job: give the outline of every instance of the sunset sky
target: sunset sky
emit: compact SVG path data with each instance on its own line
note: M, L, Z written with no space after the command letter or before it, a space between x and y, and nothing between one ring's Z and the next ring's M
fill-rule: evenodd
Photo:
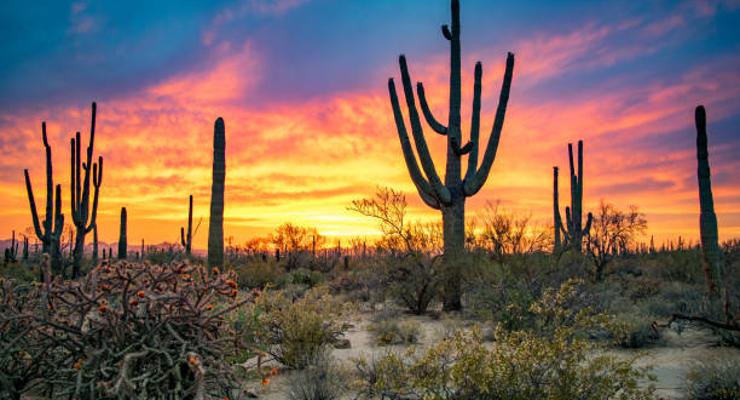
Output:
M345 209L352 199L370 196L378 185L395 187L407 193L412 219L439 219L438 213L422 205L406 170L392 117L386 84L389 77L398 77L398 54L407 54L413 79L423 81L436 116L446 121L449 48L438 27L450 21L448 0L313 0L32 2L11 0L0 3L0 191L0 240L31 225L22 169L29 168L38 204L45 202L44 159L40 122L46 120L54 159L55 182L63 184L64 212L69 216L69 139L79 129L87 146L91 101L99 103L95 151L106 159L98 222L102 241L117 241L119 207L128 207L128 243L175 241L187 217L188 194L195 196L195 220L204 218L194 247L205 248L210 195L213 122L220 115L227 122L225 235L241 243L288 221L317 228L325 236L369 236L377 234L374 222ZM561 204L569 203L567 180L567 142L585 139L585 208L592 211L602 198L622 208L635 203L647 216L650 232L659 241L670 238L698 239L698 202L693 111L698 103L707 106L713 190L721 240L740 236L740 1L518 1L462 0L463 97L463 133L468 132L474 62L481 60L484 68L482 132L486 141L494 115L507 50L517 54L512 91L498 155L485 188L467 202L469 216L496 199L508 209L530 213L545 224L552 220L552 165L561 166ZM444 138L425 130L439 169L443 164Z

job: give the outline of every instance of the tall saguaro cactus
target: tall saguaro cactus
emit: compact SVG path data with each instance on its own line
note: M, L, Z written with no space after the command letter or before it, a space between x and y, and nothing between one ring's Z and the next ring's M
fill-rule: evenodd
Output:
M219 117L215 122L214 130L213 163L211 198L209 225L208 250L208 267L222 267L224 256L224 241L223 224L224 202L225 178L225 127L224 120Z
M721 275L721 255L718 240L717 218L714 210L713 197L711 186L711 176L709 163L708 140L706 126L706 113L703 106L699 105L695 111L695 122L697 134L696 142L698 169L698 180L700 204L700 235L703 258L704 269L710 294L714 295L718 293L717 288L722 286Z
M96 112L96 103L93 101L90 135L86 156L86 162L82 163L81 150L81 134L77 132L75 138L70 139L71 154L70 187L71 211L73 222L76 228L72 275L73 279L78 277L80 273L80 268L84 252L85 242L85 236L95 228L98 205L99 190L102 183L103 171L103 158L99 155L97 163L93 163L91 167L95 134ZM92 207L90 203L90 197L91 171L94 190ZM84 170L84 182L82 176L82 170Z
M558 247L558 241L561 231L563 234L565 247L571 248L580 253L582 249L584 237L588 236L593 218L592 212L587 214L587 221L584 228L582 218L583 209L582 205L583 201L583 140L578 140L578 169L576 174L574 163L572 143L568 144L570 172L571 202L571 206L565 208L566 216L566 227L563 226L558 203L558 194L557 190L558 182L558 170L556 166L554 170L554 226L556 242L556 247Z
M60 242L64 226L64 216L62 212L62 205L61 186L57 184L55 190L53 178L52 151L47 139L46 124L42 121L42 137L46 155L46 209L45 218L42 225L39 219L28 169L24 170L25 181L33 223L34 231L38 238L42 243L42 249L44 253L48 253L51 259L51 268L54 273L60 273L63 269L63 263Z
M442 26L442 34L450 43L450 80L448 125L443 125L434 117L427 102L422 82L417 83L417 92L422 112L427 122L434 131L447 137L447 156L444 183L440 179L426 143L415 101L414 92L405 56L401 54L399 61L409 120L415 146L421 165L420 170L407 131L393 79L389 79L388 88L395 121L407 168L421 198L430 207L441 211L443 220L444 251L449 267L454 257L464 251L465 227L465 200L479 191L486 181L495 158L504 121L513 73L514 54L508 53L498 106L491 133L481 164L478 165L482 75L481 62L476 63L474 73L475 77L470 134L470 141L463 146L461 127L461 77L460 0L451 0L452 28L447 25ZM447 311L461 309L459 274L451 269L445 290L444 306ZM461 157L468 155L466 175L461 176Z
M187 255L191 255L192 243L192 228L193 206L193 197L191 194L189 198L188 224L187 225L187 236L185 233L185 228L181 226L181 243L184 248Z
M118 246L118 259L127 259L127 211L125 207L122 207L120 214L120 228Z

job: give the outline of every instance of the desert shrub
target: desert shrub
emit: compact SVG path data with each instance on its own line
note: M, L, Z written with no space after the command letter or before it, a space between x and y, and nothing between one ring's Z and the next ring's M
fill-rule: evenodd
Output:
M324 278L323 273L304 268L299 268L294 270L293 270L286 274L281 281L281 285L287 285L291 284L298 285L304 285L309 288L314 287L323 282Z
M40 364L41 378L38 382L47 395L83 399L188 397L229 395L235 387L235 372L225 360L236 351L238 343L225 315L251 299L239 297L233 276L215 272L208 274L203 268L181 263L157 266L124 262L96 267L80 281L50 280L47 261L45 282L27 293L22 307L7 296L4 301L1 326L16 331L12 337L3 332L2 338L28 349L16 349L9 355L22 363L39 362L33 356L39 349L46 348L40 359L54 366L49 369ZM32 332L40 332L26 337L8 320L17 320Z
M19 262L9 263L0 263L0 277L18 282L31 282L39 279L39 272L38 267L29 264L20 260Z
M340 399L345 389L344 380L344 374L330 355L328 351L322 351L318 353L316 358L309 363L306 368L291 375L288 380L288 389L287 398L290 400L331 400Z
M687 398L694 400L727 400L740 398L740 362L736 359L726 358L711 362L703 362L699 363L693 367L687 376L686 385Z
M647 345L655 343L660 340L660 334L654 329L652 325L656 318L652 316L643 314L636 308L634 313L617 315L615 318L613 333L613 337L617 345L626 348L641 348Z
M283 270L275 263L271 261L264 261L256 257L252 257L243 263L231 267L236 274L239 287L248 288L258 288L262 289L268 285L276 285L281 279L284 274Z
M359 390L365 396L384 396L388 398L462 399L598 399L611 398L632 399L652 399L653 387L639 388L638 382L649 375L647 369L634 366L635 359L622 359L602 353L603 347L589 340L584 333L594 329L603 329L609 319L603 315L589 313L586 308L574 312L566 306L573 301L575 283L569 281L559 290L549 290L532 307L532 312L542 319L538 331L530 330L509 331L499 326L495 332L496 346L488 347L483 344L479 330L463 331L419 353L413 348L402 354L389 353L370 362L361 359L356 361L361 383ZM544 330L551 334L540 334Z
M408 320L387 319L373 322L368 327L369 332L374 336L375 340L378 345L389 345L414 344L419 341L421 334L420 324L418 321Z
M343 307L337 300L333 298L323 289L316 288L307 292L305 296L296 300L292 300L279 291L267 291L258 297L254 307L259 329L256 333L257 344L278 361L287 367L299 369L306 367L324 348L340 339L349 327L338 320Z
M440 264L438 258L418 254L414 255L408 255L396 261L387 271L387 277L391 296L412 312L418 315L424 314L431 303L436 297L441 284Z

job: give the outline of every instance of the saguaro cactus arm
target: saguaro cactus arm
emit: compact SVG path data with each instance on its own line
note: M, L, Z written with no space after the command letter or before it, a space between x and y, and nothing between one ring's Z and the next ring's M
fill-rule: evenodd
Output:
M411 80L406 61L405 56L401 55L399 58L399 63L401 71L403 87L409 114L410 125L416 148L422 168L437 198L443 203L449 203L451 200L451 195L449 189L444 186L436 170L434 163L427 146L419 116L416 108Z
M90 220L90 224L86 230L86 233L88 233L95 228L96 224L96 220L98 207L100 186L102 185L103 173L103 158L99 157L97 164L93 164L93 179L94 193L92 213Z
M447 135L447 128L436 119L433 115L426 99L424 88L422 83L418 81L417 86L417 92L422 112L427 122L434 131L442 135Z
M401 110L393 79L388 80L388 88L395 121L402 150L406 164L413 182L415 185L420 196L425 204L435 209L440 209L440 204L430 184L422 173L419 167L410 142Z
M467 171L465 175L464 181L469 181L474 180L477 168L479 146L480 124L482 81L482 66L481 62L477 62L475 66L474 77L473 101L471 118L470 139L471 149L468 156L468 164Z
M514 64L514 54L508 52L505 72L500 93L498 105L490 137L480 167L476 170L474 179L466 179L464 186L464 191L467 197L475 194L480 190L487 179L496 156L498 146L503 126L512 81ZM473 176L470 171L467 175ZM474 147L479 146L474 143Z
M29 175L28 169L24 169L25 182L26 186L29 203L31 211L33 224L35 233L39 239L39 240L44 241L45 235L42 230L37 211L33 191L32 186Z

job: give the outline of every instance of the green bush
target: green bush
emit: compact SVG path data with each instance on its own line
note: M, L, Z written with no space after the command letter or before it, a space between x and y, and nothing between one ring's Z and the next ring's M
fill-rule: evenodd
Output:
M378 345L390 345L413 344L418 343L421 335L420 322L412 320L401 321L394 319L388 319L370 323L368 328L369 332L374 336L375 340Z
M305 296L294 301L279 291L267 291L259 296L254 306L254 313L257 319L256 341L264 350L278 361L287 367L299 369L306 367L319 353L325 346L335 343L349 327L337 321L344 307L337 300L328 295L326 290L316 288L307 292Z
M728 400L740 398L740 360L727 358L713 362L703 362L698 364L693 367L687 376L686 389L688 399L697 400Z
M619 346L626 348L641 348L647 345L655 343L660 339L659 333L653 328L652 324L657 318L649 315L645 315L639 312L636 308L634 313L616 315L615 329L613 329L614 339Z
M355 362L360 376L360 393L367 396L384 396L388 398L462 399L604 399L609 398L632 399L652 399L654 389L650 386L642 389L637 383L642 379L650 377L646 368L635 367L635 358L622 359L604 354L600 345L589 340L584 334L592 330L605 328L609 318L603 315L590 313L586 308L574 312L566 306L574 301L576 282L567 282L557 291L549 290L530 309L538 318L538 330L524 330L508 331L499 326L495 333L496 346L490 347L483 345L479 329L459 333L453 338L444 340L420 353L413 348L402 354L389 353L370 362L360 359Z
M263 261L257 258L254 258L242 264L236 265L232 267L237 276L237 281L240 287L247 288L264 288L269 285L276 285L281 279L284 274L283 270L275 263L271 261Z

